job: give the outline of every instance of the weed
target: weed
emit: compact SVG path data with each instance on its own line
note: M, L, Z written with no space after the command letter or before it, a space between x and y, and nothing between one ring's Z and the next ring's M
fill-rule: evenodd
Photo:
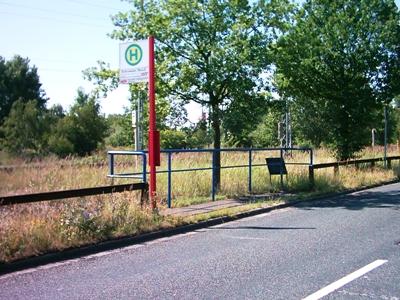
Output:
M291 199L268 200L188 218L165 217L152 212L150 208L139 206L139 192L125 192L120 194L102 195L59 201L53 201L0 207L0 262L6 262L47 252L69 248L113 238L132 235L194 222L224 215L231 215L238 212L284 202ZM110 184L110 180L106 178L107 166L101 162L106 159L104 155L82 159L71 157L62 160L50 158L28 163L15 158L11 161L2 153L0 162L21 166L10 170L0 170L0 195L28 193L105 185ZM296 198L354 188L399 178L400 169L399 163L392 162L392 170L384 169L381 163L372 168L363 166L340 167L339 174L335 175L332 169L315 170L315 190L309 191L308 170L307 165L290 165L299 162L308 163L309 154L305 152L293 152L292 156L286 158L288 173L284 186L289 193L296 193ZM210 201L211 183L211 169L191 172L173 172L172 177L172 186L173 206L178 207ZM270 182L265 162L266 156L279 156L279 152L255 151L252 156L252 192L260 194L281 191L279 176L273 176ZM248 167L239 168L225 168L221 170L221 186L216 200L248 195ZM173 169L204 168L211 168L212 157L210 153L173 153ZM242 166L247 164L249 155L245 152L228 152L221 155L222 166ZM136 164L131 158L119 157L117 162L118 172L140 171L141 163ZM165 207L167 190L167 174L158 174L159 207ZM321 149L315 151L314 163L331 162L335 160L328 151ZM377 157L381 150L376 148L360 152L359 157ZM166 157L163 157L159 170L166 170ZM129 180L122 180L117 183L129 182ZM392 148L391 156L396 149Z

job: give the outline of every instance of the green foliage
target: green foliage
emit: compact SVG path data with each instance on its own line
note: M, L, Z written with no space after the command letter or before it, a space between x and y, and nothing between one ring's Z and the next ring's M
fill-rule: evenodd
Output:
M295 103L293 107L295 124L301 139L311 141L315 146L323 143L331 147L339 159L347 159L369 142L371 129L377 122L377 111L381 109L379 102L387 102L398 94L398 80L394 80L399 73L400 17L393 1L367 0L340 0L336 1L322 0L310 0L305 2L295 18L295 24L289 31L287 35L281 38L276 47L276 57L278 74L277 83L282 94L293 97Z
M102 61L98 61L98 66L89 68L84 71L84 78L94 83L95 88L92 93L94 98L104 97L119 86L119 75L117 70L112 70L109 65ZM158 129L174 128L175 129L187 122L187 112L183 105L179 105L170 99L165 98L162 93L157 92L156 99L156 109ZM145 138L147 139L148 125L148 108L147 97L148 93L146 84L140 83L129 84L130 97L131 105L130 109L137 110L139 101L143 102L143 114L141 118L141 127L143 130ZM125 120L114 123L115 118L111 118L111 133L112 137L109 139L109 143L114 146L125 146L131 144L129 135L129 131L132 131L130 121L128 125L128 110L124 115ZM116 126L115 130L112 126Z
M166 94L186 102L194 101L210 108L214 131L219 131L219 120L221 116L222 103L226 108L235 101L249 101L254 94L256 87L260 88L259 75L270 63L265 48L272 39L269 29L279 20L278 8L266 5L250 4L246 1L232 2L202 1L163 1L155 2L149 1L143 7L137 1L130 12L117 14L114 19L115 25L120 28L114 32L113 37L122 40L129 38L144 38L151 34L157 34L157 64L160 86ZM215 132L215 143L219 146L220 141L217 137L220 132Z
M63 118L59 120L50 140L50 151L62 156L70 154L86 155L97 149L98 145L103 142L107 132L107 124L105 118L99 114L100 106L93 98L83 92L83 90L79 89L75 103L71 108L70 112Z
M258 141L254 141L254 135L251 134L262 120L268 109L268 98L261 95L254 95L250 100L250 98L232 102L223 115L223 127L225 136L225 140L229 146L242 147L249 147L254 145Z
M267 86L260 74L266 71L271 62L268 47L276 37L276 33L286 26L284 20L290 7L287 0L266 2L260 0L255 2L246 1L184 0L163 0L159 1L134 1L131 11L114 16L114 23L117 28L111 36L120 40L147 38L150 34L157 37L156 51L158 92L168 98L185 103L193 101L207 107L213 135L214 148L221 148L221 121L230 112L236 114L241 107L243 113L254 106L248 104ZM231 135L242 144L245 130L234 121L237 117L232 117L229 124ZM218 153L216 159L216 175L217 187L220 180L220 158ZM232 135L236 128L241 128L238 136ZM236 104L241 101L244 105Z
M205 118L203 118L197 123L190 126L179 129L165 129L160 132L161 140L161 149L182 149L186 148L189 149L202 148L206 147L212 143L212 137L207 127L207 122Z
M64 136L59 133L62 129L58 129L60 128L64 128L59 124L63 123L63 120L60 120L60 122L57 126L56 132L55 134L50 136L49 139L49 147L50 151L60 157L65 157L74 153L74 146L70 140L65 136Z
M111 69L109 64L108 64L103 61L97 61L98 67L91 67L83 71L84 78L94 83L96 88L93 91L93 95L97 98L102 97L106 97L108 93L118 87L118 72Z
M186 137L185 133L179 130L177 130L165 129L160 132L161 139L160 143L162 149L179 149L186 148L187 146Z
M189 148L187 149L203 148L207 146L212 143L212 137L210 133L207 128L207 123L205 118L202 118L199 122L193 125L188 127L184 127L180 129L165 129L161 131L161 149L176 149Z
M388 107L387 122L387 129L388 141L386 141L390 144L396 143L400 136L400 111L396 108L389 105ZM383 109L380 113L380 124L377 124L376 130L377 129L378 134L376 140L377 144L385 145L384 144L384 113Z
M192 127L182 129L186 132L187 138L187 142L188 148L203 148L207 147L212 144L212 136L210 130L208 129L207 122L205 115L203 115L199 122Z
M46 127L49 121L45 113L38 108L37 100L33 100L26 102L22 100L18 100L13 103L9 114L4 121L2 128L4 138L2 142L4 148L11 153L16 154L38 154L43 153L45 146L45 141L43 138Z
M280 145L278 134L278 124L281 120L283 115L285 112L284 101L273 101L269 107L268 112L264 116L263 120L259 123L257 127L251 132L249 136L251 140L254 147L275 147Z
M109 128L109 132L106 140L106 144L114 147L123 146L133 146L134 142L134 138L131 118L131 114L127 111L122 115L109 115L107 118L107 123Z
M47 99L46 100L44 92L41 88L41 84L37 72L37 67L29 67L29 59L16 56L7 62L3 57L0 56L0 125L2 125L5 119L9 114L14 102L19 101L22 103L27 103L34 99L36 107L40 110L44 110ZM29 106L31 107L33 102Z

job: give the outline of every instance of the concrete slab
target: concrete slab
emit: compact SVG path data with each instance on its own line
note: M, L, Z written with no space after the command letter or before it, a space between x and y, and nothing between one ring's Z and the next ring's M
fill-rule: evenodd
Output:
M283 195L283 193L273 193L275 194L268 193L268 194L244 196L237 199L217 200L219 201L210 202L194 205L184 207L174 208L168 208L160 212L161 215L167 216L178 216L185 217L199 214L208 213L226 208L230 208L240 206L254 202L259 201L266 200L270 200L278 197Z

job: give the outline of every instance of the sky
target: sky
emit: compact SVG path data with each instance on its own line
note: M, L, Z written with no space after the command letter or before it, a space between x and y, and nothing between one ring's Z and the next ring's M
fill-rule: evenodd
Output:
M110 64L112 68L118 68L119 56L119 41L111 39L108 35L114 29L109 15L129 9L129 3L118 0L38 0L34 1L20 0L0 0L0 56L10 59L17 54L30 59L32 65L37 67L40 80L48 98L48 106L58 103L67 109L71 106L77 93L78 87L83 87L89 93L93 86L87 81L83 79L82 70L97 65L97 60L102 60ZM106 99L101 100L102 110L106 114L123 112L123 106L129 106L127 88L126 84L114 92Z
M83 79L82 70L97 65L96 61L101 60L110 64L111 68L117 69L119 61L119 41L111 39L108 35L112 32L113 28L110 16L120 11L128 11L130 5L127 1L113 0L37 0L33 1L23 0L0 0L0 56L10 59L17 54L30 59L32 65L37 66L42 86L49 100L47 105L60 104L66 109L71 106L77 93L78 87L83 87L89 93L93 86L87 81ZM125 106L129 108L127 85L122 85L105 99L101 99L102 112L106 114L122 113ZM189 119L194 120L200 116L201 111L198 107L194 106L188 109ZM396 5L400 6L400 0L396 0Z

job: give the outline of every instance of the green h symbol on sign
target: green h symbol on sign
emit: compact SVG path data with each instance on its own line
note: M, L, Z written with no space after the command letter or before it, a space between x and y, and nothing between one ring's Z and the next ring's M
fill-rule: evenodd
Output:
M143 55L143 52L140 46L136 44L132 44L126 49L125 54L125 59L128 64L133 66L138 64L141 60Z
M139 57L139 51L136 47L135 49L129 49L129 60L132 61L132 60L137 61Z

